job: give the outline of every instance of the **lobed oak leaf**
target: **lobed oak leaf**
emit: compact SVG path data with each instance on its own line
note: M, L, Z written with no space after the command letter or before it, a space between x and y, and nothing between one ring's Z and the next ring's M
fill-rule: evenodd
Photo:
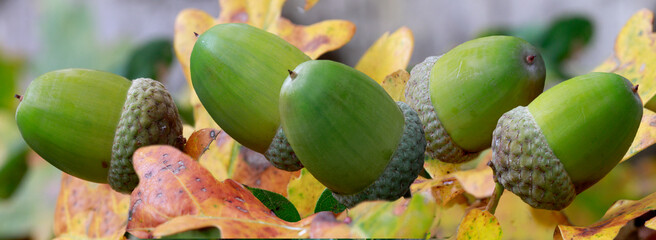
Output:
M355 68L371 77L380 84L388 75L399 69L405 69L407 66L413 51L414 45L414 37L410 29L406 27L402 27L390 35L389 32L384 33L364 54L356 65Z
M190 157L170 146L148 146L136 151L133 158L134 167L140 179L140 183L132 193L128 218L127 231L139 238L161 237L191 230L214 226L219 229L223 238L283 237L300 237L307 236L313 216L295 223L290 223L280 219L257 199L250 191L240 184L230 179L220 182L213 177L208 171Z
M653 214L656 209L656 193L653 193L638 201L624 200L617 201L598 222L586 227L579 227L559 224L554 235L563 239L612 239L618 237L620 230L630 222L640 217L646 217L643 225L653 229L656 214Z
M117 239L122 238L126 230L129 204L129 196L113 191L108 184L99 184L85 181L63 173L61 183L61 188L56 207L55 215L54 232L58 239L95 238L102 239Z

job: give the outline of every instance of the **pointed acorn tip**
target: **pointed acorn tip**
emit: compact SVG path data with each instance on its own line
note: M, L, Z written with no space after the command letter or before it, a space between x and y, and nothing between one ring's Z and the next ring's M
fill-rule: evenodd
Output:
M293 81L296 77L297 75L297 73L293 72L295 71L289 70L288 71L289 75Z
M196 32L194 32L195 37L198 37L200 35Z
M534 62L535 56L536 55L530 55L528 56L527 56L525 60L526 60L526 62L530 65Z
M631 89L633 93L637 93L639 86L639 84L636 84L636 85L631 88Z
M24 97L18 94L14 94L16 95L14 97L20 101L22 102L23 98Z

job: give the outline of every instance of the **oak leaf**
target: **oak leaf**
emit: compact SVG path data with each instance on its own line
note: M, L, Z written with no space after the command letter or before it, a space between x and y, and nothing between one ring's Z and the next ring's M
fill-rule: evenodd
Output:
M62 176L60 193L56 204L54 232L58 239L81 238L116 239L122 238L126 230L129 202L129 196L113 191L108 184L99 184L86 181L79 179L64 173Z
M170 146L151 146L141 148L134 153L133 163L140 180L138 187L132 193L128 220L127 231L139 238L148 238L165 236L196 229L215 227L221 231L221 236L225 238L251 238L276 237L295 238L307 236L313 216L292 224L278 218L249 191L242 185L230 179L220 182L213 177L208 171L190 157Z

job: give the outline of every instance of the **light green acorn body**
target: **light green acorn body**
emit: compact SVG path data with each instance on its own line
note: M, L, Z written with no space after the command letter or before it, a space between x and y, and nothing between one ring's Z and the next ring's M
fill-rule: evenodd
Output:
M303 164L319 181L333 191L336 198L349 207L363 200L383 199L392 200L407 194L410 183L416 178L423 165L423 153L425 146L422 128L416 113L404 104L398 106L379 84L364 74L343 64L330 61L308 61L298 66L284 82L280 97L280 107L282 126L292 147Z
M622 158L630 146L636 134L642 115L642 103L631 82L616 74L610 73L590 73L563 82L545 92L526 107L519 107L503 115L500 120L494 133L492 166L495 171L495 180L534 207L549 209L562 209L571 203L576 195L593 185L606 175Z
M153 144L167 144L181 147L184 142L182 135L182 127L177 110L170 96L161 83L148 79L138 79L131 81L115 74L85 69L66 69L47 73L32 81L23 96L16 112L16 121L22 136L28 145L42 157L61 170L76 177L99 183L110 183L117 191L130 192L136 185L138 180L132 168L131 155L137 147ZM129 173L130 183L126 179L112 180L113 175L109 176L110 168L116 171ZM129 133L119 134L122 125Z
M412 70L406 93L409 105L417 110L424 126L428 142L427 155L446 162L458 163L470 160L479 152L489 147L496 122L503 113L517 106L527 105L543 90L545 74L544 63L537 49L524 40L515 37L501 36L494 36L472 40L458 46L441 56L428 58Z
M241 144L263 154L278 167L288 170L297 170L302 167L292 155L291 149L286 149L288 144L280 127L280 116L278 110L278 100L281 86L290 69L294 69L297 65L311 59L301 51L284 40L263 30L244 24L219 24L199 36L191 55L191 74L193 86L204 107L220 127ZM283 153L286 157L278 156Z

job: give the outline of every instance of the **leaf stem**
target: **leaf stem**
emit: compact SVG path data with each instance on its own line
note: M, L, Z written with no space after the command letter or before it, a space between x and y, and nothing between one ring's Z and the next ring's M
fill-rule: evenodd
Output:
M486 208L486 210L492 214L494 214L498 205L500 198L504 191L504 188L500 183L496 182L494 192L490 199Z

